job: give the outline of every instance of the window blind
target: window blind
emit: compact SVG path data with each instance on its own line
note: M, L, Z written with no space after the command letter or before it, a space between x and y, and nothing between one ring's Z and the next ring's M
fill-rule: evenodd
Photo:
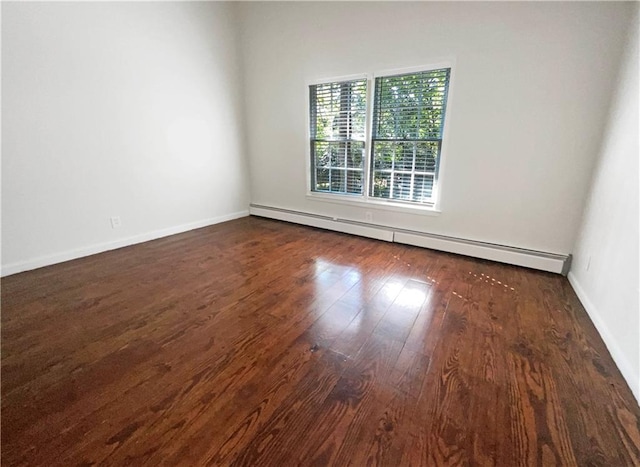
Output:
M367 87L367 79L356 80L314 85L310 86L310 105L311 187L312 191L348 194L363 194L363 184Z
M442 142L443 128L450 74L450 68L376 78L375 87L371 158L371 196L378 198L424 203L433 203Z

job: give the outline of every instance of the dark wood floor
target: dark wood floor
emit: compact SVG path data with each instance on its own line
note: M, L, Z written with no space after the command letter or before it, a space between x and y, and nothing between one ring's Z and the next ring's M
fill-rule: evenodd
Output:
M495 465L499 466L572 465L632 466L640 464L640 410L565 277L426 250L338 234L257 218L247 218L6 278L2 282L2 465L250 465L255 466L324 465Z

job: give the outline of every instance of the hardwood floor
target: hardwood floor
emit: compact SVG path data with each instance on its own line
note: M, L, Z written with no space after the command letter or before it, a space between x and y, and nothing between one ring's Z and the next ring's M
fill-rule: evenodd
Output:
M250 465L255 466L324 465L492 465L501 466L571 465L640 466L640 409L565 277L510 266L256 218L247 218L2 279L2 465Z

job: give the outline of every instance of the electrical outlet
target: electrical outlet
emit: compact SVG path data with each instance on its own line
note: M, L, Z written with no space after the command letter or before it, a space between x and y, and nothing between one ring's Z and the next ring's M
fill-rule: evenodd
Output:
M372 222L373 220L373 216L371 211L366 211L365 214L365 221L368 222Z
M112 228L115 229L120 228L122 224L121 219L119 216L114 216L110 218Z

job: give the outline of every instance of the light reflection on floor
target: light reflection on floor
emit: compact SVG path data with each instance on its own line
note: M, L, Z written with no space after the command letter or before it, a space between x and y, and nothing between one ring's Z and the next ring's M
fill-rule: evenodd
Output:
M387 281L382 290L388 300L394 300L398 295L402 289L406 281L407 280L401 277L396 275L394 278Z
M375 326L382 316L386 315L387 322L402 326L410 325L415 316L428 300L429 292L435 281L423 281L404 274L394 274L386 279L382 288L376 288L364 283L365 279L359 268L352 265L345 265L323 258L316 258L314 263L315 273L314 279L315 292L319 305L313 309L318 318L314 325L313 335L324 341L332 335L338 324L344 329L341 336L348 338L359 333L362 326L369 327ZM332 297L331 301L324 303L321 297ZM349 320L348 325L345 329L344 320Z
M415 288L405 288L397 297L394 303L403 306L412 307L416 307L421 306L424 302L426 298L426 290L423 290Z

